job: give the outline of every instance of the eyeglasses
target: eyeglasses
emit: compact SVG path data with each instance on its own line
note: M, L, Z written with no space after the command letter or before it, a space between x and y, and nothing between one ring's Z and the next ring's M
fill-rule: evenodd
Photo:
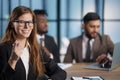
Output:
M17 20L13 21L15 24L16 22L19 27L23 27L27 25L30 27L33 27L33 23L34 25L33 21L26 21L20 20Z

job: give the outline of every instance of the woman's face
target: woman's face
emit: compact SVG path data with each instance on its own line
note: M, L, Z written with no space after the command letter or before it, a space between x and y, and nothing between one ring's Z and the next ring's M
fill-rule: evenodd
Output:
M34 26L33 19L32 15L30 13L26 13L22 15L18 18L18 20L13 21L14 28L16 33L17 33L17 38L20 39L27 39L30 35Z

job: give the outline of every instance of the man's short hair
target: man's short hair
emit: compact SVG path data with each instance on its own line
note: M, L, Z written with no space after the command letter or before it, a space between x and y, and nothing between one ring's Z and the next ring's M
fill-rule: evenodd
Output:
M46 11L46 10L35 9L34 11L35 15L44 15L48 16L47 12Z
M100 17L97 13L93 12L88 12L83 18L83 22L86 23L92 20L100 20Z

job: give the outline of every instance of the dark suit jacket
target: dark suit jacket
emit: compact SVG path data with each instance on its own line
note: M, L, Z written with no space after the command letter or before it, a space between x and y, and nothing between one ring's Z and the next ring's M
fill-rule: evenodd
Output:
M94 42L93 45L92 49L93 53L93 60L94 62L99 55L104 53L107 54L109 52L112 56L113 53L114 45L112 41L110 39L108 35L100 36L100 35L96 37ZM73 60L74 58L77 63L84 61L82 59L82 36L80 36L71 40L67 50L67 52L64 59L64 62L69 63L71 63Z
M12 69L8 63L9 58L11 54L12 47L13 46L7 43L2 43L4 44L0 44L0 80L26 80L26 79L25 69L23 63L21 59L19 59L16 65L15 71ZM46 62L45 66L44 64L46 71L46 75L48 76L53 80L65 80L66 76L66 72L59 67L58 66L56 63L47 56L45 55L43 55L44 62ZM41 77L37 79L36 73L35 75L33 71L33 67L30 61L29 65L28 80L45 80L44 76L42 79Z
M53 38L53 37L46 35L45 36L45 47L53 54L55 62L58 62L56 63L60 62L60 57L59 50Z

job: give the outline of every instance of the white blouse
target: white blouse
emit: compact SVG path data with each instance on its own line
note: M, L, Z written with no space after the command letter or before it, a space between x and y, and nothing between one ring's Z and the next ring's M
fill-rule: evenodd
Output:
M26 74L26 80L27 80L28 76L29 64L29 50L28 46L24 48L22 53L21 56L20 56L25 68Z

